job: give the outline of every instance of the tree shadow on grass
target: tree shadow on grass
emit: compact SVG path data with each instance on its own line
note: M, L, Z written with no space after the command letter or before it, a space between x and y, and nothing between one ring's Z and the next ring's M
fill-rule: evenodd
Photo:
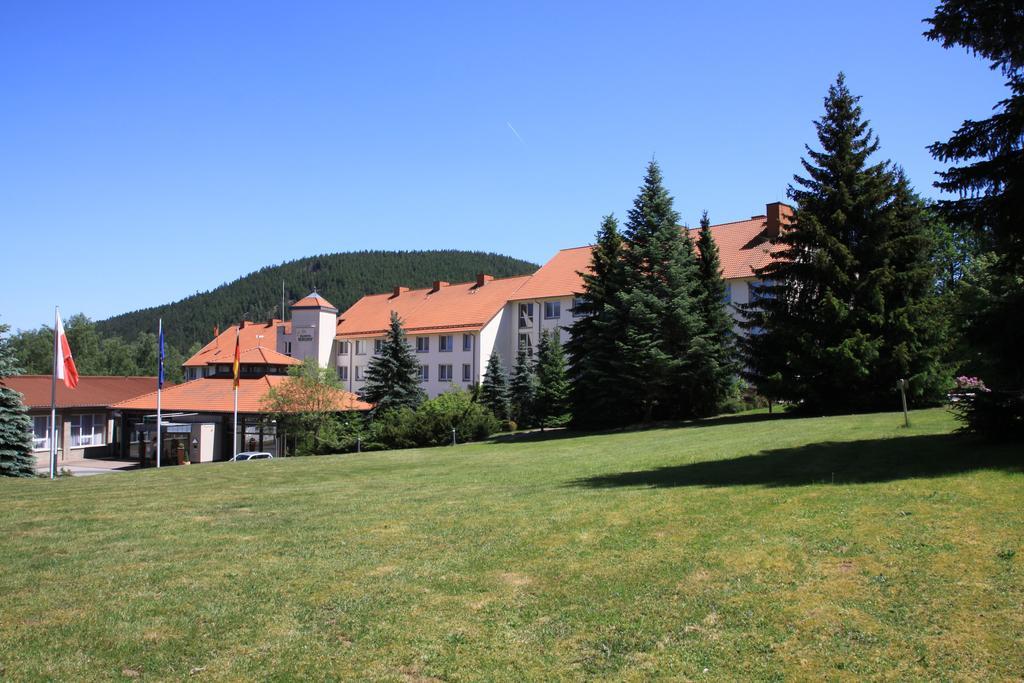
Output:
M1020 444L990 444L960 435L951 434L809 444L800 447L765 450L755 454L724 460L705 461L640 471L623 472L574 480L568 485L585 488L639 487L655 488L688 486L711 487L758 485L767 487L796 486L818 483L853 484L943 476L981 469L999 469L1007 471L1024 471Z
M696 420L684 421L670 421L652 422L613 429L588 431L565 428L555 428L542 431L538 429L527 431L499 434L489 438L489 443L527 443L597 435L622 434L662 429L699 428L761 422L795 417L781 412L771 413L748 413L724 415Z

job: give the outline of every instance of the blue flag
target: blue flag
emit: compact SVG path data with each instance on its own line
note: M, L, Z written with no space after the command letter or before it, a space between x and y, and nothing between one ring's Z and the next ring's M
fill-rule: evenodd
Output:
M164 345L164 336L162 326L162 320L161 318L159 324L158 373L158 388L162 388L164 381L164 360L165 356Z

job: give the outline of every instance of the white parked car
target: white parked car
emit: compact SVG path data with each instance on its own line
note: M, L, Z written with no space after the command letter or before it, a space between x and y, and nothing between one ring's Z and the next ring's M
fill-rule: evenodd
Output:
M267 452L260 452L250 451L248 452L241 452L235 455L230 461L244 461L266 459L272 459L273 457L271 453Z

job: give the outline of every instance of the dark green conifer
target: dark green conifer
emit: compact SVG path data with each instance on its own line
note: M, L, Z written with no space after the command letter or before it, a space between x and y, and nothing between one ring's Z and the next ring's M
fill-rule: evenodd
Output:
M499 355L495 349L490 355L479 392L479 401L493 412L495 416L502 420L509 420L511 408L509 394L508 378L500 359Z
M536 377L532 360L525 345L520 345L510 380L510 401L512 418L520 428L533 427L533 407L536 389Z
M807 177L796 176L788 196L797 203L793 220L777 241L783 246L771 263L756 272L763 282L754 289L751 302L743 308L748 336L744 343L749 374L764 394L794 402L810 413L830 413L892 408L898 378L910 379L912 392L921 399L934 399L942 370L936 366L935 331L925 328L942 320L928 320L917 312L927 309L934 292L924 275L933 264L926 233L934 233L925 208L886 161L871 160L880 145L863 117L858 97L851 94L841 73L825 99L825 115L815 123L821 150L808 149L808 158L801 160ZM932 269L931 284L937 279Z
M622 423L624 419L618 395L620 357L619 352L620 330L619 298L624 286L624 271L622 257L623 243L615 218L610 215L603 219L592 251L589 271L581 273L585 290L577 297L574 309L574 321L570 329L570 337L565 346L569 361L568 373L571 380L570 400L573 425L585 428L606 427Z
M631 421L692 416L696 410L693 391L704 360L694 353L702 350L694 346L703 326L698 307L699 281L693 244L686 230L680 230L672 198L664 187L659 166L652 160L628 218L624 235L626 244L623 254L625 287L619 296L620 338L617 348L621 356L618 391L624 416Z
M395 408L406 407L415 408L426 398L420 384L420 364L412 349L407 342L402 323L396 312L392 312L388 333L383 343L380 353L373 357L367 367L365 384L361 394L365 401L375 404L374 413L382 412Z
M8 326L0 323L0 476L30 477L35 475L35 459L32 453L32 425L20 393L3 386L2 379L19 373L16 365L7 336Z
M537 380L533 404L535 418L542 429L549 426L559 426L565 424L568 416L570 387L566 372L565 358L558 332L545 330L541 333L535 370Z
M695 341L696 355L700 360L694 386L695 413L699 415L709 415L717 413L723 406L735 382L738 369L735 357L735 335L733 330L734 322L726 296L727 285L723 279L718 247L713 237L707 212L702 215L697 241L699 289L698 304L702 321L702 330Z
M939 203L952 224L971 227L986 251L992 251L991 265L975 279L984 285L975 289L968 323L971 343L982 352L987 370L984 379L988 386L1015 396L1019 406L1024 406L1024 271L1024 91L1024 13L1018 0L943 0L928 21L932 27L925 35L947 48L962 47L984 59L1005 77L1009 94L995 105L993 115L984 120L966 120L948 141L934 143L930 149L936 160L961 163L940 173L939 188L958 197Z

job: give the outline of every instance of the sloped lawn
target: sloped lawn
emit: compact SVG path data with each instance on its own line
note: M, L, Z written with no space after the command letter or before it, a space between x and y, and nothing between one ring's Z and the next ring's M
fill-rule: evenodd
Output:
M913 412L909 431L898 414L805 419L740 416L675 427L589 436L548 434L456 448L196 466L64 480L0 481L0 678L15 680L334 678L400 680L650 679L1006 679L1024 674L1024 482L1017 448L984 446L951 433L956 425L945 410Z

